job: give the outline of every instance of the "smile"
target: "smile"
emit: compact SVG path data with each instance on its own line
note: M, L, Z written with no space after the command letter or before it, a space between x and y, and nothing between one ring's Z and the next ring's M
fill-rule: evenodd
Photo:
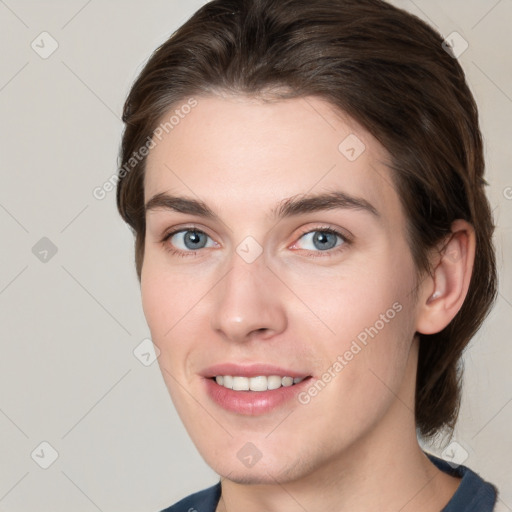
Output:
M241 376L219 375L214 378L216 382L219 386L236 391L252 391L261 392L278 389L281 387L290 387L303 381L305 377L298 377L294 378L289 376L284 376L282 377L277 375L248 377Z

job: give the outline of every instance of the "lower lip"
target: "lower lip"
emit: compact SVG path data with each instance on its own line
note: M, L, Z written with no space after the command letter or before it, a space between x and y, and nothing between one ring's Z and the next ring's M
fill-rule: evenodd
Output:
M205 378L206 391L211 399L225 410L249 416L256 416L268 413L290 401L295 398L297 394L310 384L311 377L308 377L299 383L286 387L283 386L275 390L259 391L234 391L217 384L214 379Z

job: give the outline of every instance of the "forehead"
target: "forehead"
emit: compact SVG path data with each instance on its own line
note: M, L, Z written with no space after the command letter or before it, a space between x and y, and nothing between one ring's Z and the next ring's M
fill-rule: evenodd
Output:
M391 179L388 154L373 136L352 119L336 110L326 101L316 97L309 97L267 102L242 96L222 97L221 96L195 97L195 108L180 110L180 104L176 105L161 119L161 136L153 138L155 144L147 157L145 181L145 202L156 194L164 192L200 199L216 210L227 209L228 205L234 209L258 211L272 210L277 202L292 196L338 190L363 198L375 206L379 211L396 210L398 200Z

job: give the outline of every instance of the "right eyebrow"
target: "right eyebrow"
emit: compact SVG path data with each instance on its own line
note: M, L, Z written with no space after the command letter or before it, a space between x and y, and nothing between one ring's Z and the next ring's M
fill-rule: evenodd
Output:
M158 193L151 198L145 205L145 212L158 209L163 209L175 211L179 213L189 214L203 217L215 220L219 220L218 216L203 202L193 199L189 199L184 197L172 196L166 193Z

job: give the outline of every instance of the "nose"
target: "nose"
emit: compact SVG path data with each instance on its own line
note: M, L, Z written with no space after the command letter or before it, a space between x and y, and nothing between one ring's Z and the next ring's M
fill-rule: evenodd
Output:
M211 328L227 340L238 343L246 342L256 337L260 339L269 339L285 330L287 326L287 317L282 294L282 284L268 267L262 255L252 263L248 263L235 253L232 258L231 269L215 288L215 294L213 298L213 309L211 319Z

